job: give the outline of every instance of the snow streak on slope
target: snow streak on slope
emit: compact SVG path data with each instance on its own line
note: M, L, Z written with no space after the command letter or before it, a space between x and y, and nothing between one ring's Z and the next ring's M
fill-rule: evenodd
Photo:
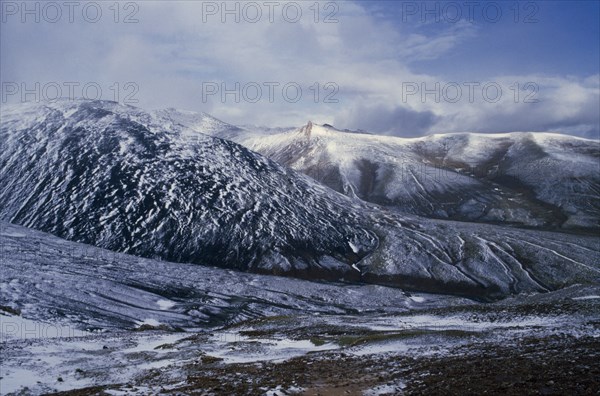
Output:
M0 146L0 219L44 231L71 240L144 257L319 279L359 281L397 286L412 290L492 299L523 292L545 292L577 283L598 283L600 271L598 237L523 230L507 227L427 219L390 210L336 192L235 143L201 133L189 127L204 128L209 134L236 134L236 140L255 139L249 130L236 128L209 117L170 110L152 113L110 102L81 102L45 104L25 104L3 110ZM410 168L404 181L381 170L403 159L419 162L418 139L398 143L398 139L340 132L329 127L309 126L297 132L267 131L271 134L256 141L256 149L264 152L271 147L278 149L269 155L280 153L298 160L290 165L302 170L326 171L322 180L333 187L335 179L347 195L362 197L380 191L399 191L398 196L414 190L414 208L439 205L431 196L431 189L439 188L442 193L470 194L482 187L480 198L488 195L490 182L456 172L462 183L432 184ZM313 166L314 160L326 155L331 166ZM393 182L381 184L382 175L386 173ZM457 207L472 213L467 201ZM170 305L168 298L157 309ZM156 266L156 261L148 261L145 265ZM398 150L403 145L412 149Z
M264 316L303 313L332 314L353 314L379 311L402 312L410 308L465 303L464 299L430 296L423 302L414 302L402 290L373 285L362 286L320 283L265 275L257 275L217 268L144 259L71 242L43 233L0 221L0 252L2 259L2 270L0 274L0 306L19 310L24 317L42 321L61 321L69 329L133 329L143 324L164 325L171 328L217 327Z
M465 221L512 224L549 229L578 229L596 234L600 228L600 144L596 141L548 133L477 134L470 133L441 135L410 139L339 131L331 126L310 125L296 130L266 135L260 132L245 131L234 136L234 140L283 164L306 174L339 192L371 202L395 208L400 211L436 218L446 218ZM218 137L220 131L212 130Z
M150 260L78 244L23 227L0 222L0 344L3 359L0 369L0 394L40 394L79 389L78 394L187 394L193 389L206 389L194 382L201 374L213 378L232 378L214 373L216 368L246 373L242 379L230 382L253 384L253 391L222 389L215 394L263 394L265 389L273 388L273 372L282 372L291 358L308 354L305 368L321 360L336 362L343 356L358 356L364 363L364 371L380 366L375 357L408 356L407 365L431 355L438 361L459 345L474 346L486 341L485 356L489 357L489 346L504 345L520 338L598 337L598 286L576 286L552 293L518 296L493 304L478 304L466 299L425 294L410 295L398 289L372 285L350 285L312 282L265 275L254 275L223 269ZM257 383L257 373L268 378L269 388ZM339 350L343 355L319 355L326 350ZM282 365L266 367L255 363L268 361ZM515 357L523 350L516 348Z
M0 219L46 231L68 239L145 257L159 257L173 261L202 263L244 269L305 273L315 270L327 274L333 268L337 275L347 270L377 244L374 235L361 227L354 213L341 196L324 194L325 189L305 176L295 173L237 144L195 132L160 116L110 102L60 102L52 104L27 104L4 109L0 137ZM209 119L201 125L219 125Z

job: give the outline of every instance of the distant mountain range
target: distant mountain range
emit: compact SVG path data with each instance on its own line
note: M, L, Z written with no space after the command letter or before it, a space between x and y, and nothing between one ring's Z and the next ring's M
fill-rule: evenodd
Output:
M462 295L483 299L498 298L513 293L551 290L577 283L596 283L600 280L599 239L599 142L551 134L519 134L491 135L461 134L405 139L339 131L330 126L307 125L297 129L274 129L231 126L204 114L171 109L151 112L106 101L66 101L51 103L28 103L3 107L0 129L0 220L47 232L62 238L144 257L315 279L355 281L391 285L413 290ZM526 231L509 225L535 228Z
M221 122L205 114L186 113L172 110L164 114L175 122L205 133L233 140L282 164L306 174L335 190L349 196L407 213L434 218L495 224L505 224L532 228L582 232L596 235L600 234L600 142L566 135L546 133L522 133L488 134L463 133L438 135L410 139L339 130L327 124L322 126L310 123L300 128L282 130L242 129Z

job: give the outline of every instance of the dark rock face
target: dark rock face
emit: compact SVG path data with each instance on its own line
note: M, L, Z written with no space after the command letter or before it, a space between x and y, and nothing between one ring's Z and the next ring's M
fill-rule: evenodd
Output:
M30 106L4 114L1 132L0 178L0 213L3 220L45 231L64 238L122 252L180 262L191 262L243 269L251 268L264 271L308 273L316 269L324 276L333 271L337 276L375 247L375 236L360 226L357 216L347 209L344 197L328 198L315 183L235 143L189 131L152 114L108 102L78 102ZM329 266L318 265L326 255ZM352 250L350 243L360 248Z
M358 198L390 204L389 186L402 187L389 165L378 160L376 155L348 163L359 171L350 173L336 161L335 150L315 156L321 146L328 144L322 133L339 133L316 125L279 151L278 161L311 155L322 162L307 162L318 179L341 188L342 195L316 181L233 142L201 133L220 131L240 139L245 132L204 115L187 119L195 128L179 121L172 111L149 112L111 102L85 101L47 104L24 104L3 109L0 131L0 220L50 233L65 239L143 257L314 279L337 280L383 284L415 290L490 300L521 292L545 292L574 284L600 283L599 237L517 229L504 226L433 220L371 204ZM467 213L486 212L479 195L459 207ZM407 177L408 191L424 182L411 172ZM447 195L465 188L460 183L447 185L455 190L441 192ZM437 203L423 192L420 196L434 209ZM549 196L560 199L560 189Z

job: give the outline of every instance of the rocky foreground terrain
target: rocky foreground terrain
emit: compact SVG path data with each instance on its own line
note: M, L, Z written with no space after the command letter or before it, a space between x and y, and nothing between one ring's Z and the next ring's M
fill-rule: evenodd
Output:
M3 223L0 234L3 264L0 288L0 327L2 359L0 386L1 394L137 395L160 394L252 395L443 394L451 393L480 394L596 394L600 389L598 381L600 341L600 286L575 285L552 292L519 295L493 303L480 303L461 297L409 292L377 285L326 283L236 272L224 269L143 259L67 241L22 227Z
M0 395L68 394L73 395L338 395L457 394L546 395L600 393L600 267L598 142L552 134L523 133L498 135L455 134L409 139L375 136L310 123L301 128L277 129L232 126L204 114L174 110L148 111L107 101L61 101L54 103L29 103L3 108L0 139ZM431 179L431 172L441 170L446 179Z
M508 172L529 169L519 180L536 177L541 183L530 183L539 202L571 208L571 223L582 227L554 229L541 218L534 229L516 228L511 220L469 222L471 216L449 216L456 221L428 218L408 204L400 212L396 206L375 205L366 195L346 196L307 176L229 140L214 136L240 129L205 117L194 123L177 119L172 111L151 112L106 101L61 101L54 103L27 103L4 108L0 131L0 220L54 234L61 238L142 257L316 280L360 282L394 286L408 290L457 295L489 301L520 293L552 291L569 285L600 282L598 236L593 226L599 219L595 206L599 194L596 165L600 151L597 142L574 138L547 138L533 151L547 153L538 158L517 150L521 145L531 146L531 136L502 138L498 141L481 137L449 139L458 155L487 158L496 156L497 145L511 147L501 165ZM533 200L514 198L519 194L498 182L455 171L457 177L479 187L473 189L456 181L449 184L430 181L426 189L452 187L462 201L473 199L496 214L506 209L520 219L531 218L526 209ZM353 170L357 160L339 143L345 139L362 147L360 135L313 126L305 129L265 137L293 138L286 151L295 150L297 137L315 150L299 150L306 162L324 155L318 150L331 139ZM378 137L369 139L366 152L385 151L387 160L409 158L415 163L426 165L425 159L411 154L417 147L432 149L440 142L391 142ZM410 194L412 184L393 179L385 185ZM482 189L502 200L488 202L475 192ZM566 180L587 188L579 192L563 189ZM360 191L358 182L347 179L352 191ZM474 139L486 144L466 144ZM428 205L443 207L433 199ZM549 210L543 215L559 218Z

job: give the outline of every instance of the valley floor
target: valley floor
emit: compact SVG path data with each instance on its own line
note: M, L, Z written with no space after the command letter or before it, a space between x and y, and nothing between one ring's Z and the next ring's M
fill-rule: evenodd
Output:
M429 309L401 314L331 315L283 315L255 319L213 330L164 331L147 324L136 330L93 334L79 332L63 327L51 327L6 313L1 316L3 333L0 390L2 394L120 395L176 394L221 395L282 395L489 394L517 395L530 394L597 394L600 390L600 297L598 288L577 288L527 300ZM25 329L26 334L16 334L15 328Z
M268 395L503 394L598 394L600 387L600 286L594 283L575 285L548 293L522 294L492 303L479 303L459 297L407 292L385 286L315 282L144 259L73 243L11 224L2 224L0 231L0 395L64 394L69 395Z

